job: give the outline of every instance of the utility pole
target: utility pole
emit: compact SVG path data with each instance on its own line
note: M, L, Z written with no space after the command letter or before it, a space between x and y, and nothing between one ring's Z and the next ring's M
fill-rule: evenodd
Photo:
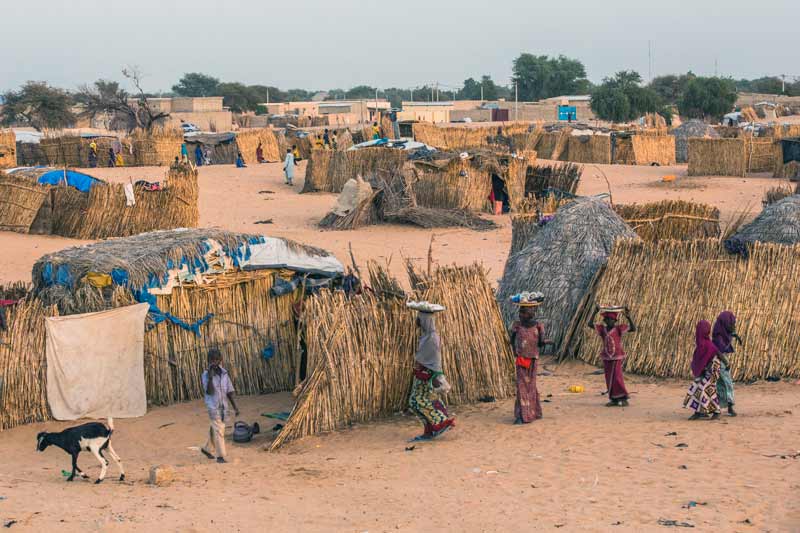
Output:
M410 101L412 102L414 101L413 94L414 90L412 87L410 90Z
M267 105L269 105L269 87L267 87L266 95L267 99Z
M784 74L781 75L782 83L782 94L785 94L785 83L786 75Z
M483 80L481 83L481 103L483 103L484 99L484 91Z
M718 77L718 60L715 56L714 69L714 77Z
M518 121L518 105L519 101L518 92L518 82L515 82L515 121Z

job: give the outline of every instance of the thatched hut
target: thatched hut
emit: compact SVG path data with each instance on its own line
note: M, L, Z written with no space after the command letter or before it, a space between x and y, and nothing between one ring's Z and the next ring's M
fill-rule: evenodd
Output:
M725 247L730 252L747 256L751 247L757 242L791 245L800 243L800 196L796 194L766 206L762 212L751 222L742 227L738 232L725 241Z
M114 150L115 154L119 151L125 165L140 164L135 157L131 155L131 140L109 135L87 135L61 134L57 133L42 137L39 143L39 147L44 154L48 165L56 167L69 167L86 168L91 167L89 157L92 142L97 146L97 154L96 166L103 167L109 166L109 150ZM180 155L180 149L174 155Z
M415 314L405 307L406 294L399 287L399 283L373 264L370 269L372 292L349 298L340 293L325 293L309 301L303 324L307 346L307 372L291 415L272 446L273 450L302 437L344 428L350 425L392 415L406 407L411 384L411 369L416 342ZM513 360L507 335L483 267L474 266L442 268L429 275L414 273L414 293L409 297L446 303L448 309L437 316L437 327L442 339L443 368L453 388L446 401L455 404L475 402L484 397L507 398L513 393Z
M529 132L530 124L517 123L501 126L466 127L450 126L442 126L421 122L413 123L413 136L416 141L444 150L474 150L480 148L493 148L498 149L503 146L508 150L508 144L512 136Z
M712 321L723 310L730 309L739 319L737 329L745 344L731 360L733 379L746 381L771 377L800 377L800 338L796 331L797 318L800 314L800 247L762 243L753 244L749 259L728 255L718 239L652 242L623 240L616 244L594 294L586 300L575 334L565 353L598 365L601 346L596 334L583 325L594 308L595 303L616 302L629 306L635 317L640 332L626 337L626 371L650 376L691 378L690 365L695 342L695 326L700 319Z
M176 157L180 157L182 145L184 141L183 131L179 129L163 128L150 131L136 130L131 136L131 141L135 164L139 166L168 166L173 164Z
M586 135L577 135L571 134L569 137L566 151L562 153L560 159L578 163L611 164L612 160L611 136L602 134Z
M542 308L548 336L553 340L558 351L570 324L599 269L604 265L616 239L637 236L605 201L595 198L580 198L558 210L553 218L538 231L523 249L509 256L497 294L505 323L510 326L516 315L516 307L508 300L513 294L523 291L540 291L546 296L545 304Z
M328 192L339 193L347 181L360 175L364 177L374 174L380 174L387 175L402 167L408 156L407 151L391 148L376 147L353 150L335 151L324 149L316 149L311 152L311 157L307 165L305 181L302 193L315 192Z
M296 350L298 340L293 308L304 288L325 286L343 273L341 264L324 251L280 239L205 229L157 232L68 249L42 257L33 268L34 289L7 313L6 329L0 329L0 368L4 368L0 429L50 418L45 396L44 318L55 314L67 315L99 311L144 302L150 305L144 340L146 393L149 404L162 405L201 397L199 378L206 363L206 352L212 346L222 350L237 391L246 394L286 391L293 389L298 358Z
M199 218L197 170L190 165L183 164L170 168L165 179L157 185L145 182L132 183L134 205L130 205L122 183L108 183L80 172L47 168L17 169L11 175L0 176L0 189L4 189L9 193L0 198L0 226L24 233L41 233L88 239L129 236L148 231L196 226Z
M718 209L708 205L677 200L666 200L657 202L642 204L615 205L614 209L633 230L643 239L649 241L655 241L668 239L685 240L716 238L720 237L720 213Z
M675 137L676 159L677 163L687 163L689 159L689 138L709 138L713 139L721 137L712 127L697 119L692 119L682 124L670 132L671 136Z
M196 162L195 150L199 147L203 153L208 152L210 164L231 164L235 163L237 154L237 136L233 133L194 133L184 137L190 161Z

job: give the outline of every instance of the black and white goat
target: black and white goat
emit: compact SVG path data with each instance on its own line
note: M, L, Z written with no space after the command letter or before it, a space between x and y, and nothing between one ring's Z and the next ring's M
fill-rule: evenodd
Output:
M111 445L110 440L113 430L113 418L108 418L108 426L101 423L95 422L69 428L58 433L40 432L37 436L37 451L42 452L50 445L58 446L72 456L72 471L67 480L72 482L77 472L83 479L89 477L80 470L77 464L78 455L82 451L91 451L101 465L101 471L96 483L100 483L104 480L107 470L108 462L103 455L103 451L106 450L118 466L120 473L120 481L126 479L121 461Z

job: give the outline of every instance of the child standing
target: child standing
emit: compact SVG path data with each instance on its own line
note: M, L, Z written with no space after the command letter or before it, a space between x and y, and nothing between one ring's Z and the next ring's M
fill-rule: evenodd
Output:
M718 356L721 362L720 374L717 384L717 393L720 406L724 407L727 406L729 416L733 417L738 416L733 407L735 403L734 396L733 382L730 372L730 363L726 355L734 352L732 341L735 339L742 343L741 339L736 332L736 316L730 311L723 311L717 318L713 327L712 336L712 340L719 352Z
M285 184L291 186L293 185L294 169L295 166L294 155L291 149L287 149L284 164L285 180Z
M224 437L225 421L229 414L228 401L233 408L235 416L240 415L234 399L234 388L228 373L222 366L223 359L219 349L213 348L208 351L208 369L203 372L201 380L204 392L204 399L208 412L210 423L208 442L200 450L208 458L214 460L215 454L217 463L225 463L226 450Z
M549 342L545 339L544 325L535 319L535 308L541 305L544 299L543 294L536 292L532 293L524 292L512 297L511 301L519 305L519 320L513 323L511 330L511 341L513 352L516 357L516 379L515 424L527 424L543 417L542 410L536 381L538 368L539 350Z
M628 332L635 332L636 328L627 307L609 306L601 308L596 306L595 311L589 320L588 327L595 330L603 341L603 347L601 353L601 359L603 359L605 379L609 397L608 407L621 406L628 406L629 395L624 383L623 371L622 367L626 354L622 345L622 336ZM619 325L618 322L620 313L623 313L628 323ZM603 322L595 324L595 318L598 312L602 313Z

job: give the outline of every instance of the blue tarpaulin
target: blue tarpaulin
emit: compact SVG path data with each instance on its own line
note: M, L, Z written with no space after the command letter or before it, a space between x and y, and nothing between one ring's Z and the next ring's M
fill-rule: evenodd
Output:
M63 183L66 173L66 183L82 192L89 192L90 188L97 183L101 183L101 181L86 174L70 170L52 170L41 175L38 179L38 184L55 185Z

